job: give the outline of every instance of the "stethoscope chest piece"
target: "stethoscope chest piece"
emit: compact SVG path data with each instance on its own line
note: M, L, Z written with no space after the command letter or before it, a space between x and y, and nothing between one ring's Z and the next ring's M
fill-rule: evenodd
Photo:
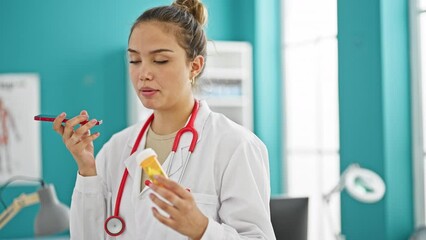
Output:
M121 234L124 230L125 229L125 225L124 221L121 217L117 216L110 216L105 222L105 231L111 236L117 236Z

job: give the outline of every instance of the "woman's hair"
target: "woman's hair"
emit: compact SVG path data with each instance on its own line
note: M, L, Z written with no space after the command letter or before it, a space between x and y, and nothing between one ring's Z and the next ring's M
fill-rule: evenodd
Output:
M173 5L153 8L146 11L137 18L131 29L130 34L131 35L135 27L140 23L154 21L166 23L164 27L168 30L173 31L179 45L186 51L187 59L192 60L199 55L203 56L206 60L206 49L207 39L203 28L207 21L207 11L205 7L201 2L201 0L177 0L171 4ZM172 27L166 26L170 23Z

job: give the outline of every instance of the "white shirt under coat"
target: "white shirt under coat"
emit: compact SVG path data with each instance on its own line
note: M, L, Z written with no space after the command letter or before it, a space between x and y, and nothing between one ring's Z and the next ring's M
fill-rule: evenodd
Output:
M224 115L212 112L207 105L205 101L201 101L199 111L195 121L195 127L199 134L197 145L188 164L181 183L186 188L190 188L198 207L209 219L208 225L202 239L214 240L227 239L275 239L270 217L269 203L270 195L269 165L267 150L265 146L254 134L228 119ZM188 238L159 222L153 215L151 209L154 205L148 195L153 191L147 187L140 193L140 184L141 168L136 164L135 155L144 149L146 133L141 142L138 151L130 156L131 149L144 123L140 123L127 128L114 135L103 147L96 157L97 176L85 177L78 175L72 197L70 227L71 239L85 240L104 239L141 239L145 240L168 239L178 240ZM104 232L104 221L113 214L117 195L121 179L126 167L129 173L122 197L120 209L120 215L125 221L126 229L120 236L113 238ZM182 137L172 165L169 178L178 181L183 163L187 156L192 134L186 132ZM162 165L165 170L170 161L170 155Z

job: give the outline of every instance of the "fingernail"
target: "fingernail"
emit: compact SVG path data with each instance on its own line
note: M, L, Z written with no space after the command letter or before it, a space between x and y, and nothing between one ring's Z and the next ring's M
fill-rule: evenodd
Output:
M94 124L98 121L96 119L92 119L90 122L93 124Z
M149 186L153 183L149 180L145 180L145 182L144 182L146 186Z
M66 113L64 112L63 111L60 115L60 117L62 117L66 116Z
M190 192L191 192L190 188L186 188L187 191Z

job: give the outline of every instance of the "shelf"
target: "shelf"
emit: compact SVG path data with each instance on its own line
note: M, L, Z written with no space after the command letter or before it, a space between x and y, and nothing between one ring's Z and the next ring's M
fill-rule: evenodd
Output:
M220 96L216 97L206 96L200 96L199 99L203 99L206 100L210 107L240 107L244 106L244 104L242 98L243 97L228 97Z
M212 79L219 80L223 79L224 80L231 80L231 79L240 81L246 77L244 74L242 69L228 68L206 68L201 78Z

